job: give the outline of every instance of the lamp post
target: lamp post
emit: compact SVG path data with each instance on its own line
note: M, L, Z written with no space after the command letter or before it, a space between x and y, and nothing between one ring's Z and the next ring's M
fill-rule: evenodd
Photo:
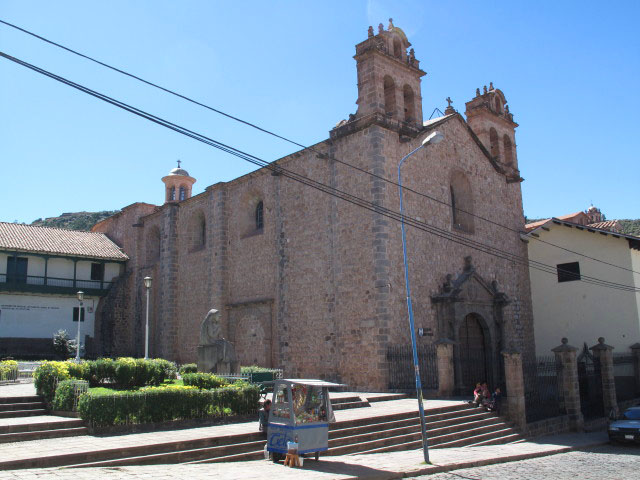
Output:
M152 278L148 276L144 278L144 285L146 289L146 315L145 336L145 359L149 359L149 298L150 290L152 282Z
M405 160L421 149L430 144L437 144L445 137L442 133L435 131L425 138L421 145L402 158L398 166L398 180L400 208L404 267L407 305L413 354L416 387L421 425L424 460L429 463L428 443L424 410L422 389L417 351L417 345L411 298L409 277L407 256L406 235L403 208L403 195L401 173L401 167Z
M77 297L79 302L78 315L77 341L76 356L76 362L79 363L80 361L80 350L81 328L81 323L83 310L83 306L84 292L82 291L77 291Z

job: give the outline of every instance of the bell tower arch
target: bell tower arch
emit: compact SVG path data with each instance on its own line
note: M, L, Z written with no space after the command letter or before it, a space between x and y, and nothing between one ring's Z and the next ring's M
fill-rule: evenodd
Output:
M178 160L178 167L171 170L168 175L162 178L162 180L165 185L165 203L179 202L190 198L192 193L192 186L196 181L196 179L190 176L188 172L180 167L181 160Z

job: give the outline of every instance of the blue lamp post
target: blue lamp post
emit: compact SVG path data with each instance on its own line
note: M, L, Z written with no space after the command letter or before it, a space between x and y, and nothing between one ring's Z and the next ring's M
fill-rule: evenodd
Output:
M425 462L429 463L428 443L424 410L422 388L420 376L415 328L411 298L409 277L407 256L406 235L404 219L401 168L404 161L421 149L431 144L437 144L445 137L442 133L435 131L425 138L421 145L402 158L398 166L398 179L402 238L404 267L407 303L409 322L413 354L416 387L418 402L421 426L423 449Z

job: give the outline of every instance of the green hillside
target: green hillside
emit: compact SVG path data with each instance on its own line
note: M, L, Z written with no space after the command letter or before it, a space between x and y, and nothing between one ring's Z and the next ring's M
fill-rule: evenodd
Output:
M638 236L640 237L640 219L633 219L635 220L627 219L618 220L622 228L622 233Z
M38 219L32 222L33 225L69 229L73 230L88 231L97 223L106 218L118 212L118 210L114 211L86 212L64 213L57 217L52 217L44 219Z

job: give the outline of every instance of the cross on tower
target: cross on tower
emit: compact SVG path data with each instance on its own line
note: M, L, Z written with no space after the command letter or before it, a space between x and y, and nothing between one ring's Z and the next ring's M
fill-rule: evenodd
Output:
M180 168L181 160L177 160L178 168Z
M451 107L452 103L452 101L450 97L447 97L446 100L448 103L448 107Z

